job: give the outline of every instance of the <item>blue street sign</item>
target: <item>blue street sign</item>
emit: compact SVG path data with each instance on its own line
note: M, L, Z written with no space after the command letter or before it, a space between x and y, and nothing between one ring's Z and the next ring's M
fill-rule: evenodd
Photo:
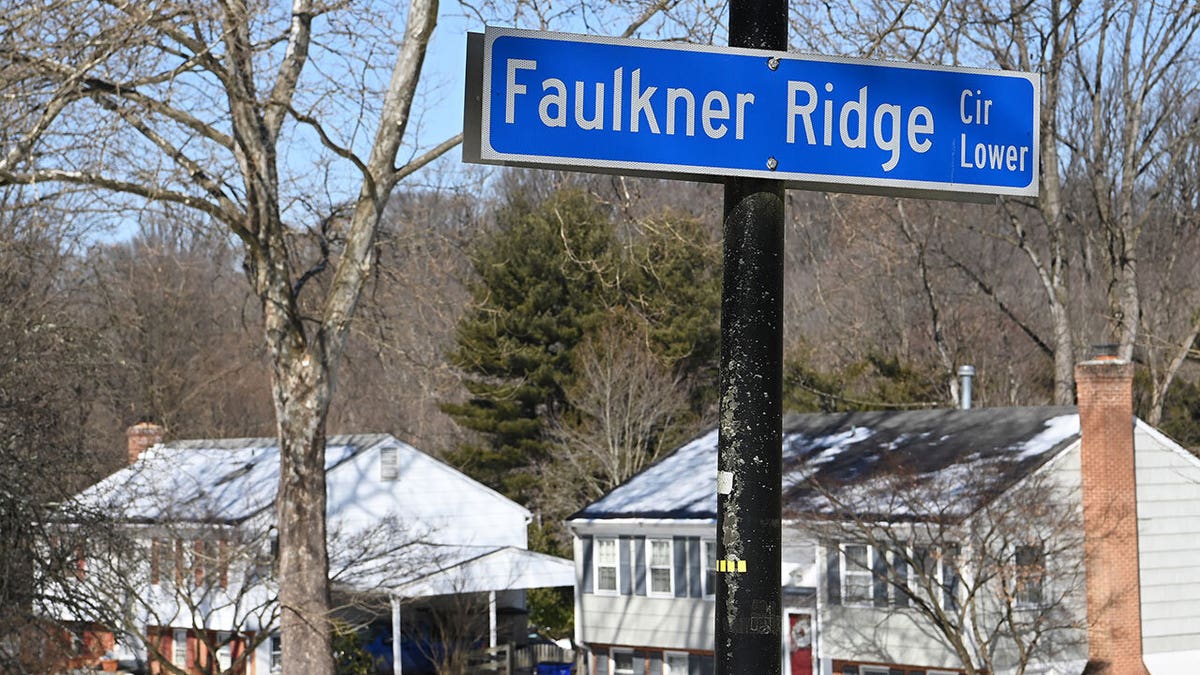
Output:
M1038 186L1039 85L1034 74L823 57L786 53L488 28L469 59L466 159L487 163L718 180L729 175L777 179L796 187L874 193L961 198L983 195L1037 195Z

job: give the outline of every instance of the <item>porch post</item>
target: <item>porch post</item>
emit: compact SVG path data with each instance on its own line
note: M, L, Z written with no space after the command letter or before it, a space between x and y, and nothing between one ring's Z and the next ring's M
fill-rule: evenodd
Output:
M496 591L489 591L488 601L489 605L489 647L494 649L497 645L497 606Z
M402 675L401 634L401 598L393 595L391 599L392 641L393 675Z

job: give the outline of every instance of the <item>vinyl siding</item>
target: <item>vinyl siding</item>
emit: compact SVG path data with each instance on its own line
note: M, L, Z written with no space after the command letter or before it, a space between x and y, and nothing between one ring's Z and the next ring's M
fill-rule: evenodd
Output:
M882 611L868 607L831 606L826 608L823 625L824 634L820 635L822 656L827 658L886 663L917 664L927 667L955 669L958 663L953 651L931 636L929 626L914 619L915 613L900 611Z
M672 650L710 650L714 649L712 629L715 613L715 602L699 598L661 598L637 596L610 596L584 595L580 601L582 611L576 618L582 642L590 644L614 644L651 647Z
M1142 594L1143 648L1146 655L1193 649L1200 640L1200 568L1195 564L1200 555L1200 475L1200 463L1184 454L1163 437L1139 425L1135 432L1138 489L1139 539Z

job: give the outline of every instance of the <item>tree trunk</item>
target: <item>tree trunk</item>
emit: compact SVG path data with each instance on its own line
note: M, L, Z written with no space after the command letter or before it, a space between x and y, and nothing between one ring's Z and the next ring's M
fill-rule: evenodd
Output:
M283 401L278 428L281 445L279 490L276 503L279 544L279 599L281 610L281 629L286 638L282 652L282 673L333 674L332 630L330 620L328 582L329 564L326 543L325 417L313 395L300 400ZM298 372L296 380L302 380L306 374ZM306 384L301 384L296 388L306 389Z

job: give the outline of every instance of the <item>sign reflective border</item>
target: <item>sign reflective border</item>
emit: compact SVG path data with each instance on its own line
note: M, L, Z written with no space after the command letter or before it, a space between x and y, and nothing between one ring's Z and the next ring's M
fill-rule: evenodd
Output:
M469 37L464 160L483 163L709 180L738 176L783 180L791 187L908 196L971 199L992 195L1036 196L1038 189L1039 82L1033 74L810 56L788 53L594 37L497 28Z

